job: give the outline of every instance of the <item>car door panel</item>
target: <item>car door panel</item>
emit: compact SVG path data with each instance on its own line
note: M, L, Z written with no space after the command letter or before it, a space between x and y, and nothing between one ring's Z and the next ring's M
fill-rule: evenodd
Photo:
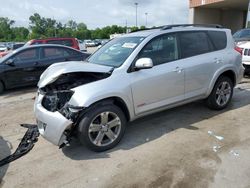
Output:
M217 53L213 51L212 44L206 32L204 31L198 31L194 32L183 32L179 33L179 40L181 48L181 57L187 62L182 66L185 70L185 99L196 97L203 95L205 95L209 84L212 78L212 76L217 66L217 63L222 61Z
M138 71L131 74L131 82L133 94L135 113L138 114L145 112L168 105L172 104L176 102L184 99L184 69L178 69L178 67L181 67L183 63L182 61L169 63L153 67L152 69Z
M5 68L4 77L7 84L11 87L19 86L32 85L36 84L37 80L37 65L39 61L39 49L37 48L33 48L35 49L30 49L19 52L21 53L16 54L8 59L5 63L10 59L13 59L14 64L12 65L6 65Z
M153 61L154 67L150 69L141 70L137 71L131 73L131 84L133 96L135 112L137 115L158 108L175 103L184 99L184 78L185 72L183 68L183 61L179 59L177 38L175 34L167 34L160 36L153 39L147 44L145 46L139 54L137 58L149 58Z

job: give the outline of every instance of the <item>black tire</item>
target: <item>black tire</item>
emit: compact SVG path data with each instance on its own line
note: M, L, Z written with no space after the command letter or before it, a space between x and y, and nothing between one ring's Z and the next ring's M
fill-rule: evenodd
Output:
M206 98L206 103L209 108L215 110L221 110L227 107L230 102L233 95L233 84L232 80L228 77L224 76L221 76L217 81L211 93L207 99ZM216 94L222 85L223 83L227 83L227 85L231 87L226 90L230 91L230 94L228 94L227 98L225 93L224 96L226 97L226 102L219 105L217 99L219 100L218 96L220 95L220 94ZM223 93L221 94L222 96L223 94Z
M1 95L4 91L4 86L2 82L0 80L0 93Z
M85 114L83 116L80 120L79 124L78 125L78 130L77 132L78 138L81 144L85 145L91 150L98 152L104 151L112 148L118 144L122 138L125 132L126 122L127 122L124 114L120 108L114 105L110 104L106 104L106 105L96 105ZM97 138L99 133L102 134L104 130L100 131L89 133L91 123L96 120L98 120L99 115L101 120L101 114L105 112L109 112L108 115L110 119L110 114L114 115L114 114L118 117L119 121L119 131L113 141L111 139L109 140L113 142L112 143L105 145L97 145L92 142L94 142L91 134L97 134L96 138ZM104 138L109 139L107 135L104 135L103 140ZM106 134L108 130L106 130L105 134Z

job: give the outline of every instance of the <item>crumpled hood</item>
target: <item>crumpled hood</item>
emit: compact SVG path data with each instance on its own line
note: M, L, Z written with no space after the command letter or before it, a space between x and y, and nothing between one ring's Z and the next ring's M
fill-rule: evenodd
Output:
M95 64L79 61L70 61L72 62L68 62L58 63L54 64L47 68L43 73L40 78L40 80L38 83L38 87L41 88L55 81L60 75L68 73L77 72L87 72L106 73L112 71L113 67L111 67Z

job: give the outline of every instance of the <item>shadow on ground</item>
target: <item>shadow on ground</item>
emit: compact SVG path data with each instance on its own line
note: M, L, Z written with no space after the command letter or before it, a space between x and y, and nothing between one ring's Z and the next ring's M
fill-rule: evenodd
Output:
M93 152L84 147L79 144L77 140L73 140L70 147L66 147L62 149L63 153L68 157L74 160L83 160L101 158L109 158L109 154L117 150L128 150L151 141L157 139L166 134L177 129L182 128L188 129L192 131L196 131L200 128L191 125L204 120L209 119L220 114L243 107L250 104L250 88L245 88L243 89L240 87L235 89L235 94L230 105L224 110L220 111L213 111L207 108L203 103L203 101L200 101L172 109L168 110L139 119L133 122L128 124L126 132L120 144L113 149L100 153Z
M11 153L11 145L8 141L4 140L2 136L0 136L0 160L10 155ZM3 179L3 178L5 175L9 165L7 163L7 165L0 167L0 187L2 186L4 182Z
M37 89L37 87L33 86L30 86L26 87L22 87L14 89L12 89L5 91L1 94L0 95L0 96L4 98L8 98L17 96L21 94L27 94L33 92L35 92Z

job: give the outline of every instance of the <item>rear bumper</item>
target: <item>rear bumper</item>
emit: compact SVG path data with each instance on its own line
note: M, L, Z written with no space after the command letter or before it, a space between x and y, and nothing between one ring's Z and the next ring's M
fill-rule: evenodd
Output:
M246 63L243 62L243 65L245 69L245 73L249 74L250 72L250 62Z
M56 111L57 112L51 112L45 109L42 105L42 100L44 96L40 94L38 94L35 101L34 110L39 132L44 138L55 145L59 146L63 144L64 141L66 141L66 135L64 135L65 130L71 127L73 123L73 122L65 118L63 115Z

